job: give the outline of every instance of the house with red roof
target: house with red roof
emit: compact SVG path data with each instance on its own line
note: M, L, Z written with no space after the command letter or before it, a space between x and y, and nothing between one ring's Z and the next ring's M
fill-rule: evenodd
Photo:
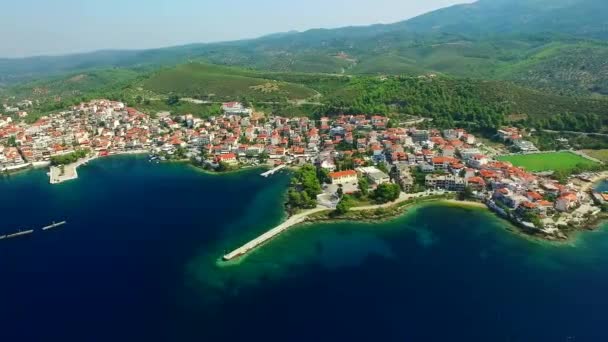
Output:
M561 212L566 212L572 209L573 209L580 204L579 199L575 193L567 193L562 195L556 200L555 205L556 210L560 211Z
M332 184L356 184L358 181L358 175L356 171L354 170L344 170L346 171L342 171L334 172L329 174L329 178L331 179Z
M238 163L237 156L233 153L229 153L225 154L221 154L216 156L216 162L220 163L220 162L234 165Z

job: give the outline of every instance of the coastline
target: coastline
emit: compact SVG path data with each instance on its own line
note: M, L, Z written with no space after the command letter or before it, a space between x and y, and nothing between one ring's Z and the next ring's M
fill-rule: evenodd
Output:
M199 172L212 176L221 176L236 175L241 173L245 173L257 169L262 170L267 168L261 165L260 166L242 167L232 170L227 171L219 172L208 170L193 164L189 161L183 160L185 161L168 161L171 162L180 162L186 164L190 167L193 168Z
M587 192L594 189L597 185L597 183L598 183L604 180L608 179L608 171L602 171L593 177L581 187L581 191L583 192Z
M603 221L608 220L608 214L600 215L589 222L585 226L566 231L563 239L552 238L541 231L531 231L519 226L511 220L501 216L496 213L484 203L475 201L455 199L452 193L443 193L424 197L411 196L407 197L403 196L394 202L373 206L355 207L345 214L340 216L332 216L333 211L328 208L318 208L305 211L292 216L278 226L266 232L255 239L248 242L230 253L226 254L219 260L220 264L229 265L234 264L279 235L289 229L319 223L353 222L378 223L384 223L398 218L405 214L412 207L426 205L441 205L484 211L491 214L505 224L505 230L531 242L540 243L549 243L557 245L573 245L580 233L593 231L597 231Z
M78 179L78 173L77 171L78 167L85 165L92 161L106 156L100 156L99 153L95 153L94 155L81 159L74 163L69 164L60 166L50 166L49 176L50 180L50 184L60 184L68 181ZM146 154L149 153L147 150L133 150L131 151L124 151L112 153L108 154L107 156L132 155Z

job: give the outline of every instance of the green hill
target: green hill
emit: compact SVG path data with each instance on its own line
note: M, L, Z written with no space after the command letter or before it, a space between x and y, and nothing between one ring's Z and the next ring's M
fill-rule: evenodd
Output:
M227 100L245 97L254 98L258 101L280 99L306 99L318 95L315 91L305 86L273 79L258 72L235 68L198 63L189 63L172 68L161 70L142 82L142 88L160 94L171 94L186 97L208 97Z
M481 37L488 35L522 33L535 33L554 32L588 38L608 39L608 19L604 13L608 13L608 3L604 0L480 0L471 4L456 5L425 14L407 21L395 24L403 29L419 32L449 32Z
M15 96L19 98L39 98L70 97L79 96L106 89L114 89L129 84L143 75L142 70L124 69L113 68L115 69L107 69L90 71L58 77L54 77L5 89L4 95Z
M608 0L480 0L472 4L458 5L431 12L409 20L392 24L313 30L270 35L256 39L222 43L190 45L140 51L105 51L67 56L18 59L0 59L0 84L12 84L62 73L84 73L96 68L166 67L194 61L280 72L301 72L347 74L375 74L410 75L437 73L458 77L507 80L542 89L567 93L588 94L606 94L607 65L603 62L608 54ZM208 91L200 87L187 90L191 92ZM162 83L154 86L162 89Z
M608 45L601 43L584 42L571 44L557 43L552 43L522 61L504 67L498 71L497 78L508 79L541 89L555 90L570 93L586 93L608 95Z

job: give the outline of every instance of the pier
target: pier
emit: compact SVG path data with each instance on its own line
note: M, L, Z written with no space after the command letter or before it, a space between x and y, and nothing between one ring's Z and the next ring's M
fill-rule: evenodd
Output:
M43 227L42 230L44 231L58 227L66 224L68 222L66 221L62 221L57 223L54 222L50 225Z
M271 170L268 171L261 174L262 177L268 177L272 175L286 167L288 165L282 164L284 165L280 165Z
M28 235L33 233L35 231L31 230L28 230L24 231L20 231L16 233L10 234L5 236L6 239L14 238L16 237Z
M300 223L304 222L309 215L329 209L323 207L317 207L319 208L312 209L293 216L286 221L256 238L257 239L252 240L239 248L223 256L223 261L229 261L244 255L282 233L291 227Z

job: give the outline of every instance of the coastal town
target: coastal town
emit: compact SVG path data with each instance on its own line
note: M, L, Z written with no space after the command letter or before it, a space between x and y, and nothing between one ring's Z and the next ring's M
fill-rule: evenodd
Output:
M420 120L412 125L377 115L340 115L313 120L307 117L283 117L261 113L238 102L222 104L223 115L205 118L162 112L150 115L119 102L107 100L93 100L62 111L43 116L28 124L26 111L14 112L10 115L0 115L0 171L8 172L35 167L50 167L50 182L54 184L77 178L78 167L95 158L118 154L143 153L151 155L150 161L181 160L213 172L223 172L247 167L294 168L311 165L328 175L314 201L315 209L335 210L344 196L360 192L362 179L372 191L385 184L398 184L401 193L395 202L442 193L460 194L461 198L482 203L531 234L553 239L565 239L569 230L588 227L588 223L601 216L608 195L592 191L592 182L601 179L604 174L588 172L569 176L565 181L558 181L549 173L533 173L497 158L502 154L514 153L523 154L538 152L534 144L525 139L526 131L513 127L500 127L495 137L498 145L491 146L464 129L435 129L431 123Z

